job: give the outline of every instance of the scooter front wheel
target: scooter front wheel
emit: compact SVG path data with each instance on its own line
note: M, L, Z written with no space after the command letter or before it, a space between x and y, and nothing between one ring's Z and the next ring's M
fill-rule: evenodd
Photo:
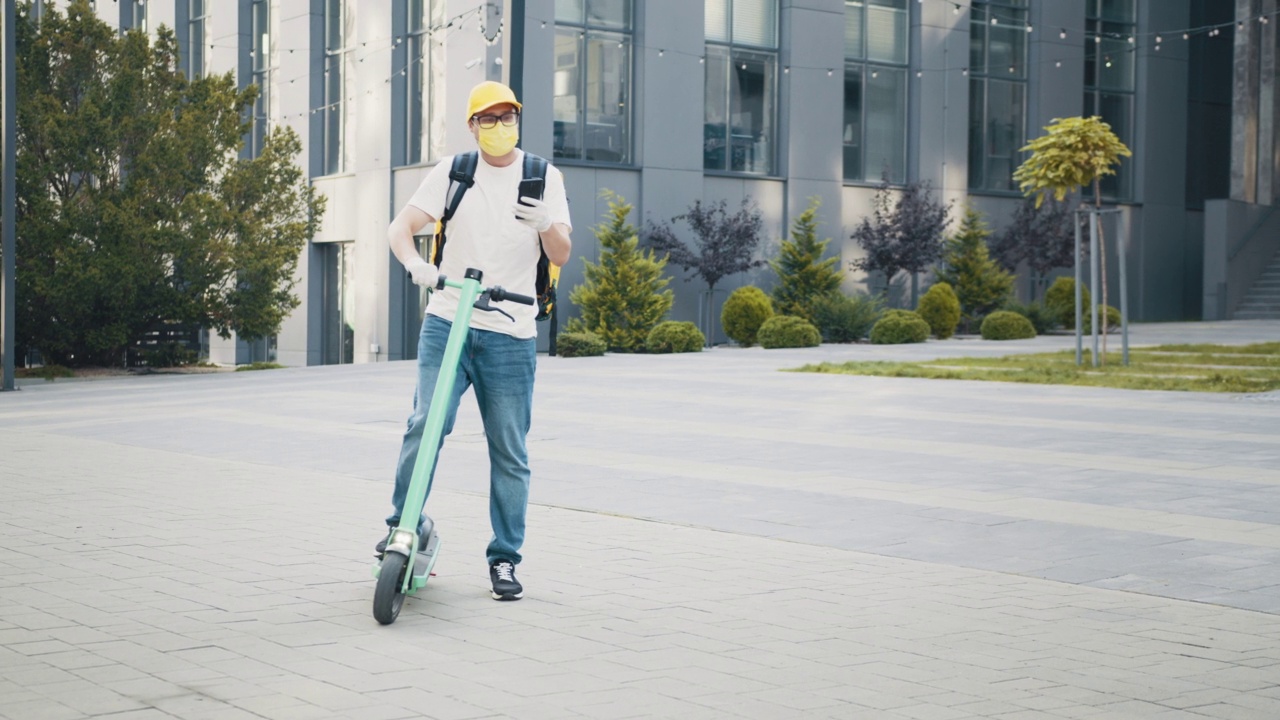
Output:
M405 595L402 591L407 560L404 556L394 552L386 552L378 575L373 604L373 615L380 624L389 625L395 621L402 607Z

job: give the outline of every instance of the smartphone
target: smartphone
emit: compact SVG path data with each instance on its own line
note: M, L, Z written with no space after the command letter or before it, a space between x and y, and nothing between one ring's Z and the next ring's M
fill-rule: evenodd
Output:
M536 199L542 199L544 188L544 179L540 178L526 178L521 180L519 184L518 197L521 198L528 197Z

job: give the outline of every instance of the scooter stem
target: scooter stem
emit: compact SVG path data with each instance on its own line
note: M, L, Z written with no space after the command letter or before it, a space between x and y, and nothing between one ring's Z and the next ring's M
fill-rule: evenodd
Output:
M457 312L453 320L436 382L405 502L398 527L416 534L418 522L432 482L432 472L436 463L451 394L453 389L460 357L469 329L474 303L483 290L480 283L482 276L480 270L468 269L464 280L458 281L442 278L442 284L461 290Z

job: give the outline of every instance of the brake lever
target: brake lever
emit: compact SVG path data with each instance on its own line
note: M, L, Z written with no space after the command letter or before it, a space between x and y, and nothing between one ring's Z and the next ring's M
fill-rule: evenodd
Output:
M502 309L493 306L489 304L490 300L490 296L488 292L483 292L477 299L473 306L476 309L483 311L497 312L505 316L513 322L515 322L515 318Z

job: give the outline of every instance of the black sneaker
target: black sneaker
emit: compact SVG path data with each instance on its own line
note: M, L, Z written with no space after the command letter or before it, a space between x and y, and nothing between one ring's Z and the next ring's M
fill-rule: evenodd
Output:
M514 573L515 567L513 563L507 560L499 560L491 564L490 569L492 588L492 596L495 600L506 601L517 600L522 597L522 586L516 578Z
M392 528L390 532L381 540L375 545L375 557L382 559L385 553L386 547L392 532L396 529ZM425 551L427 545L428 537L427 532L419 535L419 552Z

